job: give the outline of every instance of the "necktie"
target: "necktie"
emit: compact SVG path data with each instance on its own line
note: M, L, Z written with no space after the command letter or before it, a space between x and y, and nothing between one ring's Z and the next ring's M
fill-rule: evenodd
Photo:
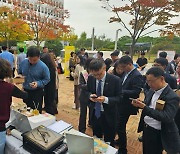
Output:
M100 117L101 113L101 103L100 102L96 102L95 105L95 115L97 119ZM98 97L101 96L101 82L103 81L99 80L97 89L96 94Z

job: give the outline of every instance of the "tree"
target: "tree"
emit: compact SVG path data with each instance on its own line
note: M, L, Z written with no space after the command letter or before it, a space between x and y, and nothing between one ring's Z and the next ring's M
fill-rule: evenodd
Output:
M26 22L21 19L20 20L16 11L12 9L12 11L10 8L6 7L2 6L4 7L0 7L0 37L0 41L6 41L7 46L9 46L9 42L10 40L23 41L27 40L32 39L32 34L33 34L30 28ZM23 32L29 33L29 36L28 36Z
M117 22L128 31L131 37L131 48L130 52L132 57L133 57L135 44L141 36L144 36L150 33L157 31L161 30L160 29L156 29L148 32L149 29L155 25L163 26L167 25L169 20L174 17L180 15L178 14L177 13L177 9L175 9L171 8L176 6L172 4L175 3L179 3L178 0L173 0L169 1L165 0L127 0L126 5L124 6L115 6L110 4L110 0L99 0L104 2L105 6L103 7L115 13L115 16L110 18L110 23L115 22ZM129 27L126 23L122 18L124 12L126 14L130 15L129 20Z
M59 56L61 53L62 48L63 50L63 46L61 42L59 41L61 40L49 40L45 41L45 46L49 48L49 50L51 50L56 54L54 55Z
M180 23L178 19L178 23L174 23L174 24L171 23L168 25L162 30L161 31L161 35L164 36L169 36L171 38L175 36L180 36ZM176 12L180 14L180 2L179 0L175 0L170 4L172 5L172 9Z
M78 36L74 33L74 29L72 28L71 27L69 32L62 32L60 36L59 34L59 38L60 40L69 42L69 45L75 45L76 40L77 42Z
M65 18L69 16L69 15L66 9L64 11L62 2L42 0L31 1L27 1L13 0L13 3L15 7L21 14L20 18L22 18L27 21L31 29L34 33L33 32L34 35L33 40L35 44L39 47L42 41L49 39L49 40L58 38L59 37L58 35L63 33L61 32L68 32L70 27L63 24ZM27 33L25 34L29 36L29 33ZM47 9L47 5L49 6Z

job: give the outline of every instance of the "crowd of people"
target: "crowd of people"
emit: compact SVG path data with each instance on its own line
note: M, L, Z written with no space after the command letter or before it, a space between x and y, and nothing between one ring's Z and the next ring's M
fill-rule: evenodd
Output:
M104 140L106 142L113 146L117 145L119 147L118 152L120 154L127 154L127 144L126 127L130 116L137 114L139 110L142 110L141 120L137 129L139 132L143 131L142 136L138 139L143 142L143 154L161 154L164 149L168 153L176 154L180 152L180 120L179 97L175 92L179 87L180 80L179 78L180 54L175 54L173 61L169 63L167 59L167 53L162 51L159 55L159 58L156 58L152 67L143 76L141 73L146 67L148 62L144 52L142 52L134 65L133 61L128 52L121 58L118 57L119 52L115 51L111 54L111 58L103 59L103 54L99 52L95 56L88 58L83 49L78 53L71 52L70 68L72 79L70 80L74 80L75 86L74 96L75 110L80 108L79 131L85 133L86 129L87 110L89 109L88 126L92 127L93 135ZM144 92L145 97L144 101L139 99L141 92ZM159 101L164 103L159 109L158 105ZM117 134L118 139L114 140Z
M148 63L144 52L141 53L141 57L134 63L128 52L119 59L119 51L115 51L111 54L111 58L103 59L103 52L97 52L96 56L90 58L83 47L78 53L71 52L71 57L69 61L70 78L74 83L74 102L73 109L80 110L79 125L79 132L86 133L86 125L92 128L93 135L103 140L112 146L118 145L118 154L127 154L127 142L126 129L127 123L131 115L136 115L142 109L141 118L137 132L143 131L141 139L143 143L143 154L161 154L163 150L170 154L176 154L180 153L180 120L179 97L175 91L179 89L180 81L180 55L176 54L173 61L168 63L166 52L161 52L158 59L156 58L152 67L143 76L140 72L145 69ZM43 110L54 115L58 113L57 107L58 99L58 89L59 83L57 67L58 68L57 60L53 52L49 51L47 47L43 47L42 53L37 47L30 47L27 51L27 55L23 53L23 48L19 49L20 53L17 58L17 72L19 76L24 76L25 80L22 91L12 84L4 81L5 78L13 76L14 64L14 55L8 51L7 47L3 46L0 56L0 104L2 104L0 108L0 153L3 153L5 142L5 124L9 119L11 101L13 96L23 99L27 106L42 113ZM141 92L144 92L145 100L139 99ZM119 136L115 141L116 135Z

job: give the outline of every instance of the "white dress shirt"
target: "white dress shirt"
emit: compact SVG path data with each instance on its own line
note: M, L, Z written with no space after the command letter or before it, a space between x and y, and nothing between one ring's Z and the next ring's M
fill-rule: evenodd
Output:
M158 130L161 130L161 121L156 120L148 116L145 116L144 118L144 122L148 125ZM156 103L164 89L168 86L166 84L166 86L162 88L157 91L156 90L152 97L151 101L151 105L150 103L149 107L155 109L156 105Z

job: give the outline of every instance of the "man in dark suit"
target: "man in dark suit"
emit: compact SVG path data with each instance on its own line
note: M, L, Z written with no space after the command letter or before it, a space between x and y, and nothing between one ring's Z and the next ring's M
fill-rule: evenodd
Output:
M170 75L170 74L165 71L166 68L168 64L168 60L164 58L160 57L161 58L156 58L154 61L153 67L154 66L156 66L160 68L165 72L164 76L166 83L168 83L169 86L173 89L177 89L177 81L175 77ZM149 90L150 88L147 83L145 83L144 88L144 93L146 94Z
M170 84L168 85L173 89L177 89L177 81L175 77L170 75L169 73L165 72L166 67L168 66L168 60L164 58L158 58L154 60L154 65L152 66L156 66L162 69L165 73L164 76L166 83Z
M121 99L119 104L118 102L118 110L117 131L119 138L117 141L119 146L119 154L127 154L127 147L126 149L127 144L126 129L126 125L131 114L132 115L136 115L138 110L138 109L131 104L131 100L128 98L138 98L141 91L141 89L143 86L143 78L142 76L136 68L134 68L132 59L128 56L122 56L118 62L117 60L118 65L117 68L122 69L125 73L125 75L123 79L122 80L122 94Z
M102 138L104 135L104 141L106 142L110 142L112 146L114 144L113 143L115 135L116 113L116 104L119 103L120 94L121 90L120 87L119 78L113 75L106 73L106 67L104 61L100 59L94 59L90 62L89 69L89 70L92 75L88 77L87 86L87 90L89 93L91 113L92 126L93 130L93 135L97 136L98 138Z
M146 76L146 80L150 87L151 88L147 94L145 98L144 102L137 99L133 100L132 103L134 106L143 109L140 122L139 125L138 131L142 131L143 129L143 153L146 154L162 154L163 149L164 151L165 149L167 153L172 154L179 154L180 150L180 137L178 133L178 129L175 123L174 118L178 109L179 105L179 98L176 94L169 86L165 81L164 75L164 71L158 67L152 67L147 71Z

